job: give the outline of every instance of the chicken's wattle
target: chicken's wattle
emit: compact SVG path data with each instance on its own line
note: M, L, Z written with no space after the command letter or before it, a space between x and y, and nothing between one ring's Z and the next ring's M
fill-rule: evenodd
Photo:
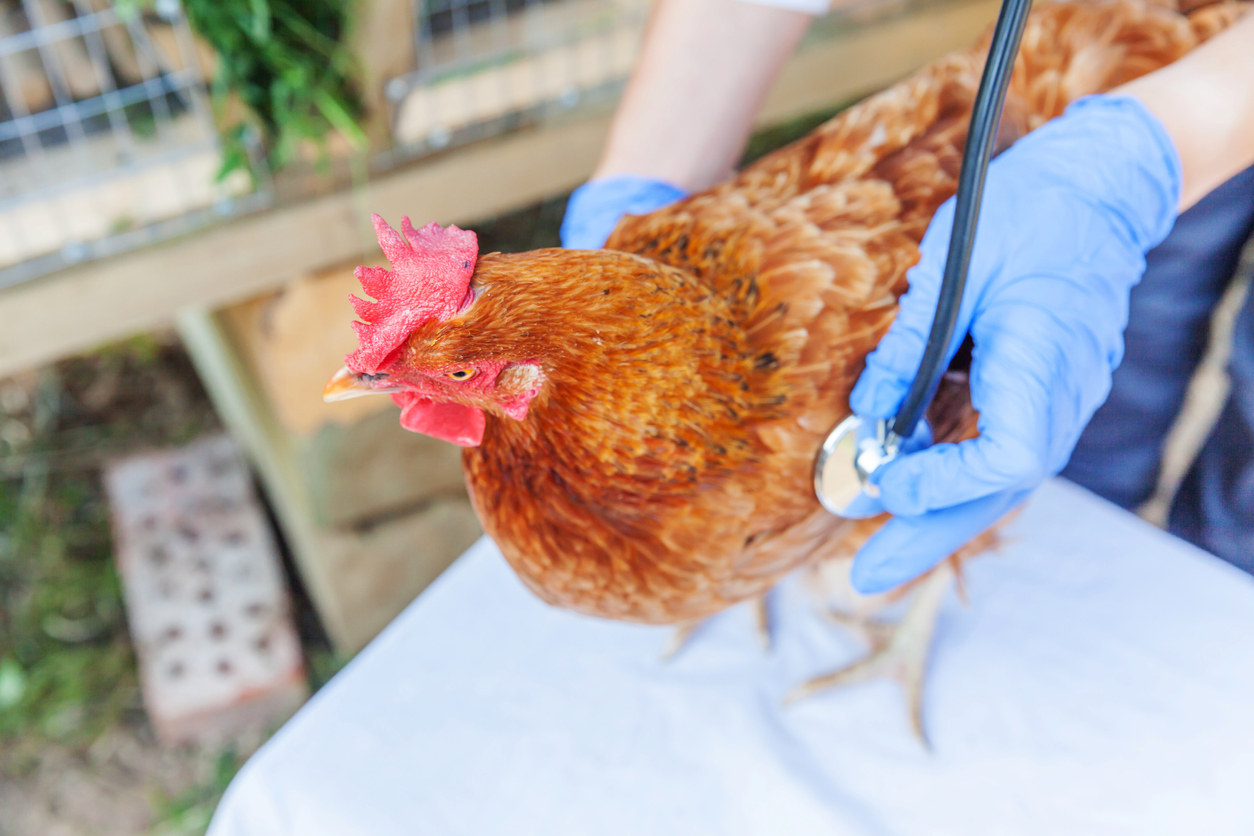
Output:
M404 429L423 434L464 447L478 446L482 441L485 425L485 417L482 409L460 404L434 401L414 392L400 392L392 394L392 399L401 409L400 424Z

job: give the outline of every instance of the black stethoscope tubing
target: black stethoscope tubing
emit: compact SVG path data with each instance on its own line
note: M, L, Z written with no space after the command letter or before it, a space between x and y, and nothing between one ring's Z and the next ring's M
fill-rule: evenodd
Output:
M909 438L939 385L947 352L955 330L975 237L987 169L995 143L1006 94L1031 5L1031 0L1004 0L995 28L986 63L975 101L960 171L954 219L945 270L929 337L912 385L896 415L890 432L899 438Z

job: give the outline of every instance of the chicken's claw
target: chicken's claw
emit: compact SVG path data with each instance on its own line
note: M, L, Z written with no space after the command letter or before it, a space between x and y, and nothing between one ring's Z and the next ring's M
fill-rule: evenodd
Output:
M831 688L878 678L892 678L902 685L906 697L913 731L925 748L931 749L922 720L923 686L927 660L940 606L954 576L950 562L946 561L919 582L905 616L895 626L872 621L858 626L873 647L869 654L856 662L837 671L809 680L791 691L783 699L787 705Z

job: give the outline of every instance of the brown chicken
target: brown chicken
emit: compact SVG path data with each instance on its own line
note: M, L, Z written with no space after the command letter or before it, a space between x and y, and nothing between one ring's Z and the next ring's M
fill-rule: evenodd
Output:
M474 235L455 229L402 227L408 242L376 217L381 243L397 272L362 267L358 277L377 303L355 299L361 347L328 385L328 397L392 391L406 427L462 444L468 487L483 525L527 586L549 603L604 617L651 623L689 622L762 594L793 568L848 556L883 520L848 523L821 510L812 490L812 469L823 438L849 412L847 398L868 354L890 325L930 217L955 190L967 126L989 38L943 59L841 114L807 137L760 160L723 185L646 216L623 219L602 251L547 250L476 258ZM1218 3L1186 15L1142 0L1093 0L1039 4L1027 25L998 136L1001 148L1056 115L1076 96L1104 91L1171 62L1240 16L1245 3ZM972 436L976 423L963 385L951 383L929 412L942 442ZM829 682L884 670L869 662ZM929 623L940 595L932 591L920 619ZM943 566L924 587L947 581L952 569ZM905 676L916 692L921 662Z

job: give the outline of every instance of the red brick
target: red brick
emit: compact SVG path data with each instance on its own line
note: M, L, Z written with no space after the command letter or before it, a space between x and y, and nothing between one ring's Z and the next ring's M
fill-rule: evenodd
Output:
M117 565L124 584L128 617L139 660L143 697L158 738L167 743L190 741L212 744L251 728L279 723L304 701L307 691L299 643L293 624L274 536L255 495L248 468L235 445L227 436L213 436L181 449L149 453L114 462L106 468L105 481L111 511Z

